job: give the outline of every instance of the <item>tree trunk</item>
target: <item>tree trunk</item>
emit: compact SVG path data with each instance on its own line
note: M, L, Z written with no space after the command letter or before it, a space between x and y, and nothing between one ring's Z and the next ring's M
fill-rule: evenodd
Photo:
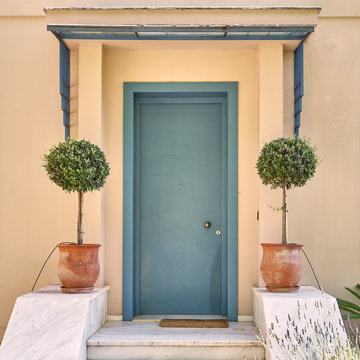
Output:
M82 223L83 215L83 201L84 203L83 196L83 192L79 191L78 194L78 214L77 233L77 241L78 245L82 245L83 243L83 221Z
M287 200L286 185L284 182L283 187L283 192L282 211L282 244L287 244L288 240L287 229L287 220L288 222L287 215Z

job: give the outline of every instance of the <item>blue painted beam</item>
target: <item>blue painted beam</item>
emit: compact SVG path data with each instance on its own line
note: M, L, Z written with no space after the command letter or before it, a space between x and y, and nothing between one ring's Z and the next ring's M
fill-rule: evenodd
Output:
M56 37L63 39L80 39L115 40L303 40L314 30L314 26L285 26L279 25L275 26L233 25L218 25L214 26L206 25L159 25L157 26L149 25L53 25L48 25L48 30L53 32Z
M49 31L62 32L66 31L101 32L159 32L173 32L177 33L190 32L258 32L291 32L289 33L298 32L307 33L315 31L313 26L284 26L280 25L268 26L260 25L256 26L252 25L219 25L215 26L203 25L159 25L155 26L149 25L53 25L49 24L46 29Z
M60 50L60 86L61 104L61 108L63 112L63 124L65 127L65 140L69 138L70 134L70 52L63 41L59 38Z
M297 48L294 53L294 134L296 139L299 138L299 130L301 123L301 119L300 115L302 110L302 98L304 94L304 86L303 53L303 42L301 42Z
M112 34L68 34L66 33L61 35L64 40L76 39L81 40L89 39L87 40L300 40L304 40L308 36L307 34L303 35L294 34L292 35L285 35L279 34L275 35L271 34L267 35L233 35L229 36L229 34L225 37L218 36L200 35L193 36L175 35L177 36L169 35L155 35L137 36L134 34L125 35L119 34L110 35Z

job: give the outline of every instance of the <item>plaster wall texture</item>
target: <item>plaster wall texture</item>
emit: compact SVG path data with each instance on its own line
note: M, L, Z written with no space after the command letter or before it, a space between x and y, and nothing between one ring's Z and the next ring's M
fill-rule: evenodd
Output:
M44 259L57 243L74 239L76 226L76 196L65 194L48 180L41 166L41 155L53 144L63 140L64 134L58 84L59 61L58 56L58 42L52 34L46 32L46 20L42 11L43 6L70 6L78 3L39 0L30 2L2 0L0 8L0 64L0 273L5 274L0 281L0 336L7 323L16 297L29 291ZM302 243L311 259L326 292L349 299L342 286L351 286L359 281L360 229L358 218L360 199L358 188L360 173L360 146L358 141L360 109L360 67L360 7L357 0L340 3L334 0L314 2L310 1L295 1L302 5L323 5L316 31L305 44L305 95L303 101L301 136L309 136L317 147L322 162L315 177L306 187L289 191L290 241ZM86 194L85 205L95 203L104 214L102 225L100 213L86 215L89 223L95 218L96 231L104 238L104 272L100 281L112 285L109 297L109 314L121 314L122 200L122 86L124 81L239 81L239 314L252 314L250 286L258 283L259 249L259 229L256 217L259 201L259 183L254 166L260 145L259 132L259 52L257 48L251 50L147 51L116 50L110 48L102 48L101 82L103 86L103 93L97 95L97 107L105 121L99 125L103 132L99 139L111 164L111 173L104 193ZM284 116L282 124L276 126L289 136L292 128L292 52L284 52L283 63ZM81 136L81 113L77 96L81 76L78 72L80 49L72 53L72 93L71 136ZM56 269L56 254L48 263L37 287L57 282ZM302 284L315 284L305 260ZM253 2L236 0L236 5L265 5L265 0ZM215 5L219 2L198 0L184 5ZM135 2L123 1L123 5L139 6L151 3L139 0ZM175 5L176 1L168 0L156 4ZM280 217L276 214L269 214L276 221L280 224ZM270 5L284 5L282 1L273 0ZM87 5L99 3L86 0Z

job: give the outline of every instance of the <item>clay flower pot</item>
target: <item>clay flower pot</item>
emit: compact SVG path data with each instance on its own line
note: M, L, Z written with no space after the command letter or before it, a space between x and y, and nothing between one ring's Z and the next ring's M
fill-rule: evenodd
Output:
M60 255L58 267L58 277L63 285L61 288L62 292L67 293L84 293L93 291L93 286L98 278L100 269L98 259L98 250L101 245L97 244L86 244L84 245L59 245Z
M278 244L262 243L263 251L263 257L260 268L261 275L266 285L267 290L273 292L293 292L298 290L299 288L298 284L301 278L302 272L302 267L300 255L301 247L304 245L294 244Z

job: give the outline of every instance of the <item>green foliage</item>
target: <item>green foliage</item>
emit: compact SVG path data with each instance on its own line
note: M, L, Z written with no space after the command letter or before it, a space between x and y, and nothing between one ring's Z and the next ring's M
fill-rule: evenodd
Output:
M345 311L348 313L344 315L343 316L344 319L359 319L360 317L360 306L352 302L340 299L337 299L338 304L340 309ZM356 298L360 299L360 291L356 291L360 289L360 284L357 284L355 287L357 290L355 290L354 290L347 287L344 288L356 297Z
M310 141L307 139L280 138L265 144L259 155L256 167L259 175L264 185L270 185L273 189L278 188L282 188L285 183L287 189L294 187L301 187L305 185L308 180L314 176L318 163L318 159L315 150L317 149L311 146Z
M104 154L99 147L85 140L76 140L72 139L58 144L50 149L49 154L44 154L44 159L43 166L46 170L50 180L67 192L85 192L97 190L104 186L107 177L109 173L109 165L106 161Z

